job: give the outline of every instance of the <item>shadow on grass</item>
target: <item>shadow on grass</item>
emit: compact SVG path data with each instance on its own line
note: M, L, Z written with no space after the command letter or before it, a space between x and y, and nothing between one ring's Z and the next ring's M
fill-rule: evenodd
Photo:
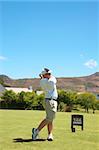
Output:
M15 138L17 139L13 139L14 144L15 143L22 142L42 142L47 140L45 139L37 139L34 141L31 139L27 139L19 138Z

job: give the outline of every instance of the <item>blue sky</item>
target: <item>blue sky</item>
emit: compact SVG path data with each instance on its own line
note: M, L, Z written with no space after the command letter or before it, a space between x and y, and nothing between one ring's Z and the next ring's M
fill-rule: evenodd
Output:
M93 1L69 1L71 2L65 1L53 1L55 2L49 1L29 1L23 0L25 1L0 1L0 74L5 74L12 78L31 78L38 77L38 75L45 66L51 69L56 77L68 77L85 76L94 73L99 70L99 19L98 21L99 15L99 2Z

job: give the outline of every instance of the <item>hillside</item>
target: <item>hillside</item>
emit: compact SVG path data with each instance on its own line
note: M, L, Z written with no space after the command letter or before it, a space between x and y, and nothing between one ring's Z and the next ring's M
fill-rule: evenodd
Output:
M89 76L79 77L74 77L68 78L70 77L66 78L68 77L61 78L57 78L57 82L58 80L57 85L58 89L72 90L80 92L87 90L87 91L99 93L99 72L96 72L96 73ZM41 79L35 78L29 78L19 79L15 80L17 79L12 79L9 77L5 75L0 75L0 83L4 85L4 86L15 87L27 87L32 86L33 90L36 90L40 88L39 85L39 80Z

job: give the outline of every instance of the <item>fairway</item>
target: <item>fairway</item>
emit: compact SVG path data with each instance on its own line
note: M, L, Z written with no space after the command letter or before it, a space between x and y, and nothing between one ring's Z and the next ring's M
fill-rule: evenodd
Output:
M99 113L94 114L90 113L88 114L82 113L78 113L84 115L84 130L82 131L80 127L76 127L76 132L74 133L71 132L71 127L70 129L71 121L71 116L73 113L58 112L56 118L54 122L54 140L53 142L49 142L46 140L47 136L47 131L45 127L41 132L39 138L42 140L38 141L32 141L31 138L31 131L33 127L37 127L37 126L44 117L46 112L42 111L22 110L0 110L0 150L98 150L99 148Z

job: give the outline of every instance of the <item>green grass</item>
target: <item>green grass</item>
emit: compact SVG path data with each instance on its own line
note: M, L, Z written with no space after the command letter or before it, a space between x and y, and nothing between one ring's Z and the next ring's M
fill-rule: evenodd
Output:
M76 127L76 132L74 133L71 132L71 127L70 129L71 121L71 114L73 113L65 113L61 112L60 114L58 111L56 118L54 122L54 140L53 142L43 141L31 141L31 131L32 127L37 127L37 126L44 117L45 116L45 112L44 111L40 111L18 110L0 110L0 150L98 150L99 148L99 113L93 114L92 113L88 114L83 113L84 117L84 129L85 130L81 131L80 127ZM45 127L41 132L40 134L40 138L42 139L46 139L47 135L47 131ZM25 139L23 141L15 142L14 139L18 139L19 138Z

